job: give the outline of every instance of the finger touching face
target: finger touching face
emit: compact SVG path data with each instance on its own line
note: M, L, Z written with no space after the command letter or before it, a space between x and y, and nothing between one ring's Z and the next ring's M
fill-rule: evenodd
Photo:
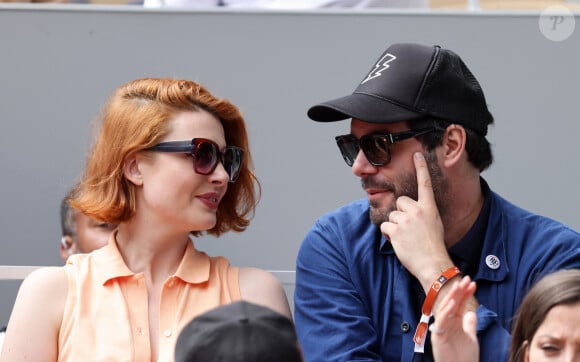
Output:
M435 206L435 200L434 196L433 187L427 163L423 154L419 152L415 152L413 156L414 163L416 171L418 192L418 201L425 204Z

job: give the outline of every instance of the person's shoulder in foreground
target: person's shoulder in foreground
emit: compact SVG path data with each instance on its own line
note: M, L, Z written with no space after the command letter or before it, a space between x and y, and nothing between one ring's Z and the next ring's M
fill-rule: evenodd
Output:
M245 301L238 301L223 305L196 317L184 327L176 343L175 362L192 362L196 361L213 362L302 362L302 356L292 320L285 316L267 307Z
M368 199L356 201L321 217L306 234L297 257L295 301L295 319L299 338L306 361L390 360L431 359L430 336L425 327L439 302L459 280L450 271L457 269L478 283L477 291L468 297L466 313L477 312L477 326L482 360L504 360L507 355L512 318L524 294L541 276L559 269L580 267L580 234L559 222L523 210L493 192L480 174L493 164L491 145L486 137L489 126L494 122L480 84L459 55L443 47L409 43L397 43L388 47L365 75L352 94L315 105L308 110L308 116L319 123L350 119L350 133L334 138L342 156L355 176L359 177ZM451 278L433 294L431 286Z

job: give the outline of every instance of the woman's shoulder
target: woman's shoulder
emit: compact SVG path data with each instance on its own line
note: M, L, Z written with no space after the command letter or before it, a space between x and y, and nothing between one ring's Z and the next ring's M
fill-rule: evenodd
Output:
M17 314L21 313L30 317L41 319L54 322L59 321L62 316L62 312L68 291L68 279L63 267L42 267L31 272L23 281L19 289L14 307L13 314Z
M56 360L57 352L57 339L68 289L66 273L62 267L43 267L33 271L24 279L19 290L10 318L4 342L4 349L2 357L7 361L23 360L23 356L28 358L25 360ZM32 346L29 341L36 341Z
M18 294L17 299L25 303L29 302L33 305L40 306L51 301L58 305L63 305L67 295L68 287L68 279L65 271L63 267L43 267L33 271L25 278L20 287ZM43 304L38 304L38 301L43 301Z
M241 295L242 299L269 307L278 312L291 318L290 308L286 294L279 280L271 273L265 270L253 267L242 267L239 271L239 280Z
M62 291L64 291L66 295L67 283L67 278L64 267L41 267L31 272L24 280L20 289L34 293L39 293L48 292L51 294L57 294Z

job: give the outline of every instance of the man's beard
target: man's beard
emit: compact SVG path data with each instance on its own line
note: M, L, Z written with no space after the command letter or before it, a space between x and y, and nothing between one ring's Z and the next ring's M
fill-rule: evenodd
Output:
M396 200L401 196L408 196L414 200L418 200L418 188L416 171L405 173L396 178L395 182L377 182L370 177L361 180L363 189L370 188L377 188L389 190L393 193L394 198L391 204L383 208L379 208L378 202L371 201L369 211L371 223L379 225L383 222L388 221L390 212L396 210ZM437 161L437 157L434 151L424 154L430 174L434 197L442 220L447 213L450 202L449 186L447 181L442 174L441 169L438 165Z

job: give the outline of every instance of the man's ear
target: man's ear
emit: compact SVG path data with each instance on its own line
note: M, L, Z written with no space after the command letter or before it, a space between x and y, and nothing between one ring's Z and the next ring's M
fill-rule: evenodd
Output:
M62 236L60 246L60 254L61 258L65 263L69 255L75 254L74 253L74 242L72 236L68 235L64 235L66 236Z
M140 168L138 155L134 155L130 156L125 160L123 167L123 173L125 178L137 186L141 186L143 183L143 177Z
M465 153L466 141L467 135L465 130L462 126L454 124L450 124L445 131L443 142L443 152L441 156L444 165L448 167L452 166L457 163Z

